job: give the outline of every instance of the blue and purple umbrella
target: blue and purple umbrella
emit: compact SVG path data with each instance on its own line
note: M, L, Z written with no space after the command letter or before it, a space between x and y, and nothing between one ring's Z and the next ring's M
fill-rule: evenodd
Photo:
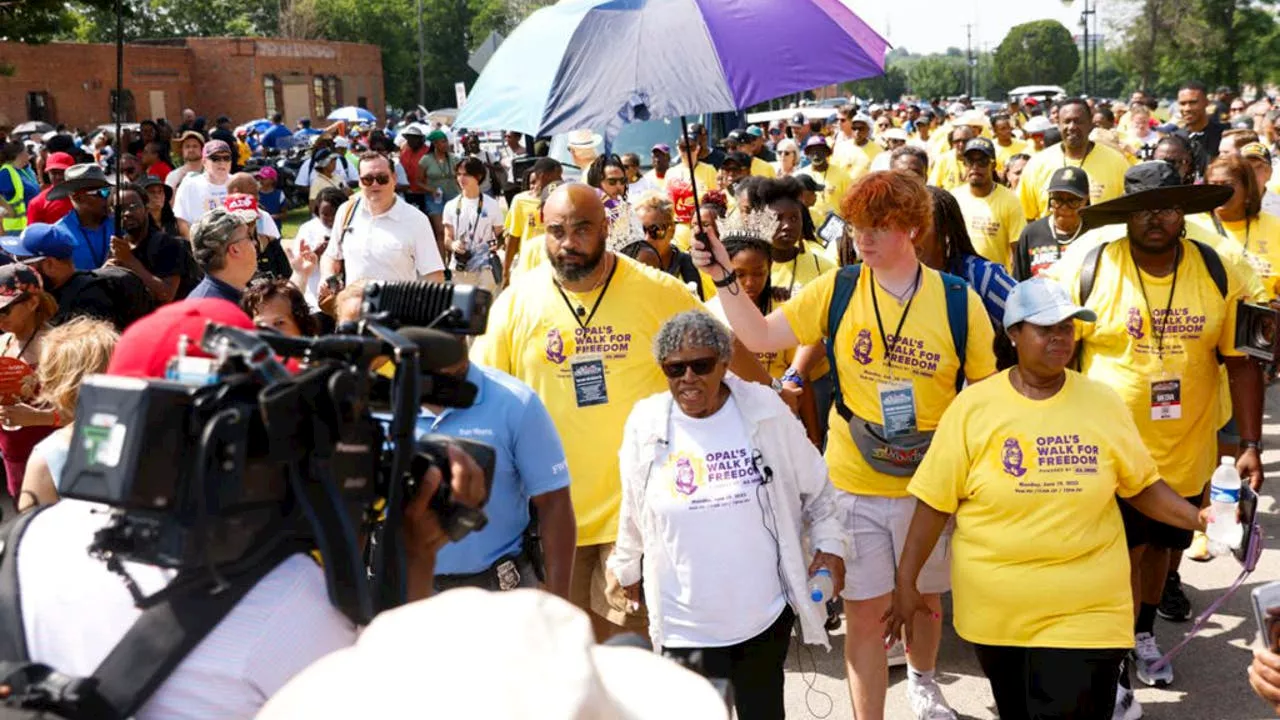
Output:
M565 0L533 13L498 49L479 78L454 125L467 128L514 130L541 137L581 128L615 127L621 123L710 112L729 112L802 90L883 74L887 43L839 0Z

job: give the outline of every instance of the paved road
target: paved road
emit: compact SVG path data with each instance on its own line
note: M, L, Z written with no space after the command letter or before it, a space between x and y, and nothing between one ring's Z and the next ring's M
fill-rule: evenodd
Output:
M1249 594L1252 588L1280 578L1280 426L1280 386L1269 389L1265 425L1266 444L1274 448L1264 452L1265 471L1270 480L1260 500L1259 519L1268 544L1257 570L1231 600L1219 610L1175 661L1175 683L1168 689L1141 688L1137 693L1148 720L1260 720L1271 716L1266 706L1252 694L1245 673L1256 631ZM786 686L787 718L792 719L853 720L842 655L844 628L833 634L830 654L819 648L797 650L795 643L789 656ZM948 613L944 621L944 635L939 663L939 681L946 697L963 719L994 720L996 716L990 689L968 644L954 634ZM1209 605L1235 579L1240 566L1231 558L1219 558L1207 563L1183 562L1183 583L1197 613ZM905 668L892 669L886 719L909 720L913 717L906 699ZM1156 630L1162 649L1169 649L1181 639L1187 626L1157 620Z

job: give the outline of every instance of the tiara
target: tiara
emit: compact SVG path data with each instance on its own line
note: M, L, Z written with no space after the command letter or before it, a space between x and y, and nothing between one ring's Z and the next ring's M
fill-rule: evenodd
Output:
M606 243L606 248L611 251L618 251L634 243L645 239L643 232L632 220L633 216L629 204L620 202L613 210L607 212L607 219L609 223L609 231Z
M764 208L746 212L739 211L717 221L718 234L722 241L728 238L749 238L771 242L780 224L777 213L769 208Z

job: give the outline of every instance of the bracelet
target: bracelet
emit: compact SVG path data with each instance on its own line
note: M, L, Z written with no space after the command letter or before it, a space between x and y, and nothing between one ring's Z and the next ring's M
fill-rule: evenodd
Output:
M1259 440L1242 440L1240 443L1241 450L1253 449L1261 452L1261 444Z
M713 285L717 288L727 288L736 282L736 274L732 272L728 272L722 280L713 280Z
M796 368L788 368L781 378L782 383L791 383L802 389L805 385L805 380Z
M784 388L781 380L773 379L771 382L771 387L776 393L781 393Z

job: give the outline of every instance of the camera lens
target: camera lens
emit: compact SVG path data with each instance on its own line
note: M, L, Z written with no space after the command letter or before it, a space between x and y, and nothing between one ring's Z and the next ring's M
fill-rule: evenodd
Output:
M1257 318L1253 328L1253 342L1255 347L1262 348L1271 348L1275 347L1277 336L1277 332L1276 319L1274 314L1266 314Z

